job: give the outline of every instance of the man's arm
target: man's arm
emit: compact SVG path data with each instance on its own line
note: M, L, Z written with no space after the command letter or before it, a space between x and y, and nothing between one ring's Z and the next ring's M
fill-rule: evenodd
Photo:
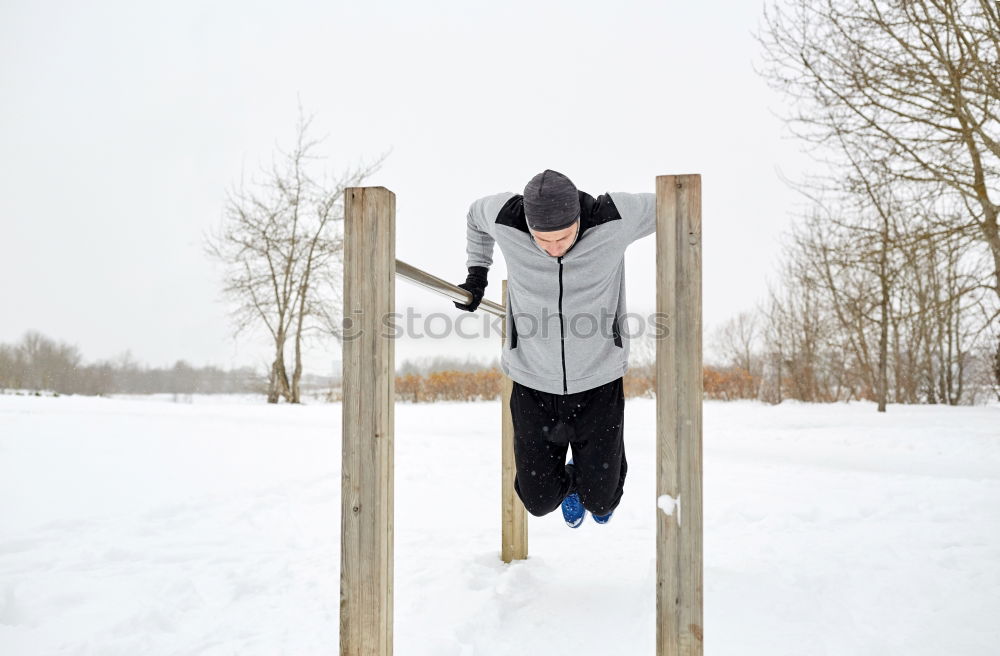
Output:
M487 269L492 265L495 241L494 237L487 230L483 198L472 203L467 216L467 268L480 267Z
M627 243L631 243L637 240L654 233L656 228L656 193L641 193L611 192L610 194L622 218L626 235Z
M456 308L471 312L476 310L482 299L488 283L488 270L492 263L495 241L494 237L486 230L486 219L484 209L484 198L473 202L467 215L467 263L468 275L466 281L457 286L469 292L472 296L472 302L468 304L453 302Z

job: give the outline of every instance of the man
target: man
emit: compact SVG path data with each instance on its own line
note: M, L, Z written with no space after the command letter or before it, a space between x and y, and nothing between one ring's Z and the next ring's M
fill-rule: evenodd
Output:
M574 529L582 524L588 510L598 524L607 523L622 497L627 468L623 438L624 401L623 378L628 366L628 340L620 329L619 318L626 314L624 267L624 252L630 243L655 231L655 194L607 193L596 198L578 190L567 176L549 169L531 178L521 195L505 192L473 201L467 217L468 278L459 286L473 295L471 304L454 303L460 309L474 312L483 298L495 244L499 244L508 268L506 336L500 367L514 382L510 402L514 430L515 488L527 511L539 517L561 507L565 522ZM572 458L566 463L567 450L572 448Z

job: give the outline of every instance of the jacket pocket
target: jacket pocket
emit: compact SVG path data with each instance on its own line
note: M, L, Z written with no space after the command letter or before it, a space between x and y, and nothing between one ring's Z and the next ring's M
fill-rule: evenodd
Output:
M513 315L509 315L510 321L510 349L512 350L517 348L517 330ZM507 305L508 313L511 306L509 298L509 291Z
M616 347L623 348L622 342L619 330L618 323L618 313L616 312L612 326L613 338Z

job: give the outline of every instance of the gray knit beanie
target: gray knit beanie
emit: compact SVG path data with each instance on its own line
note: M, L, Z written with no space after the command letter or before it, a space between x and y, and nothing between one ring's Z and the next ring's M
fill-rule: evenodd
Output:
M570 179L561 173L548 169L533 177L525 187L523 197L525 215L528 225L532 230L541 232L562 230L570 226L580 217L579 192Z

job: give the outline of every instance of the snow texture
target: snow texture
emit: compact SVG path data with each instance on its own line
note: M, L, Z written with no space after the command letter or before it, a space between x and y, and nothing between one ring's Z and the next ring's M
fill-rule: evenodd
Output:
M308 655L337 653L339 625L340 405L268 406L249 399L195 397L184 405L163 398L117 399L0 396L0 655ZM886 654L995 656L1000 635L1000 407L892 407L882 415L869 403L827 405L708 402L704 410L704 637L709 656L882 656ZM505 566L499 558L499 402L397 405L395 417L395 653L401 656L653 654L655 638L655 530L657 513L671 510L655 494L655 400L628 400L625 420L629 472L625 495L612 523L568 529L558 511L529 521L530 558Z

